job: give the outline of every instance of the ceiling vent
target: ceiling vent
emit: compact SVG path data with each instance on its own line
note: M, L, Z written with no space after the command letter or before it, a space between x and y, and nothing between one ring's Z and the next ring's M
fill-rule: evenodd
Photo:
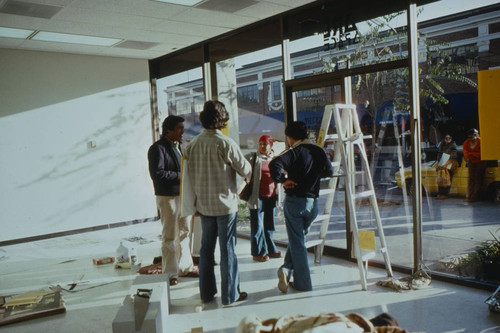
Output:
M157 45L159 45L159 43L147 42L127 40L115 45L114 47L125 48L129 49L144 50L148 49Z
M51 5L39 4L32 3L14 0L7 0L0 8L0 13L10 14L17 15L49 19L59 12L63 7Z
M236 1L232 0L209 0L195 6L197 8L216 11L221 12L233 13L251 6L257 4L259 1L251 0L240 0Z

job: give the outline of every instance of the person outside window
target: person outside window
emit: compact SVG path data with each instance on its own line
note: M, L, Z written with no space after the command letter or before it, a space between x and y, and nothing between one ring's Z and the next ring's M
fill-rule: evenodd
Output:
M245 158L238 145L232 139L220 132L227 124L229 116L223 103L216 101L206 101L199 118L204 130L187 145L185 152L187 167L187 172L194 194L194 200L196 211L200 215L202 227L202 239L199 264L200 278L199 282L200 298L204 304L213 301L217 291L216 279L214 270L215 260L214 255L217 239L219 239L220 255L221 290L221 300L223 305L228 305L247 298L247 293L240 291L240 278L235 250L236 240L236 229L238 205L236 174L249 179L251 172L251 165Z
M290 147L271 161L269 166L272 179L278 183L282 183L285 190L284 213L288 240L288 244L283 264L278 270L278 289L285 294L290 286L299 291L307 291L312 290L312 286L305 238L313 221L318 216L318 198L321 178L333 176L333 167L324 150L308 140L308 131L306 126L303 122L297 121L288 125L285 130L285 135ZM293 276L293 282L289 281Z
M457 166L457 147L450 134L446 134L443 138L437 145L438 150L437 159L437 165L436 170L439 174L438 178L445 179L449 178L449 182L446 184L438 181L438 193L436 199L441 200L446 199L450 191L452 178Z
M463 145L463 152L468 164L469 177L467 189L467 196L464 202L474 202L478 200L481 189L484 179L486 168L485 163L481 160L480 145L480 141L479 132L473 128L467 132L468 137Z
M184 118L177 116L169 115L162 124L162 137L151 146L148 151L149 171L154 187L157 205L162 225L161 251L162 255L162 273L168 275L170 285L178 285L178 276L198 277L198 271L193 263L190 247L192 216L180 217L180 204L179 199L180 189L182 149L181 142L184 131Z
M251 234L250 238L251 242L251 254L254 261L263 262L267 261L271 258L281 258L281 252L277 250L273 239L273 235L275 231L275 210L277 201L276 184L271 178L269 168L269 163L273 157L273 138L269 135L263 135L259 138L258 145L258 152L247 154L246 157L254 167L252 175L253 179L252 193L247 203L250 213Z

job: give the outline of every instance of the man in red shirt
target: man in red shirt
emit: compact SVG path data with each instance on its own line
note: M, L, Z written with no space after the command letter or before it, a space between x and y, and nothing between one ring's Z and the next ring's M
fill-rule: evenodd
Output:
M467 131L468 138L463 145L463 150L464 156L467 160L468 164L469 176L467 191L467 196L464 202L473 202L477 201L484 179L485 172L486 168L486 164L482 161L481 161L479 132L474 128Z

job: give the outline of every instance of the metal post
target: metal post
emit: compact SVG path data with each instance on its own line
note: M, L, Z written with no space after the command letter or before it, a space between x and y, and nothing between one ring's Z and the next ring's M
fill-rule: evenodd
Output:
M411 118L411 135L412 157L412 176L414 193L413 200L413 225L414 233L413 237L414 243L414 272L420 270L423 266L422 229L422 201L421 168L421 160L420 133L421 135L420 122L419 79L418 62L418 46L417 23L417 14L416 4L413 3L409 5L407 14L408 22L408 35L410 82Z
M295 93L290 90L286 85L286 81L291 80L291 61L289 47L289 39L283 39L282 44L282 61L284 89L283 89L285 94L284 99L285 125L285 126L297 119L295 103L295 99L294 97Z
M160 136L160 124L158 108L157 89L157 80L155 79L151 79L150 82L150 95L151 115L152 137L152 142L159 140Z

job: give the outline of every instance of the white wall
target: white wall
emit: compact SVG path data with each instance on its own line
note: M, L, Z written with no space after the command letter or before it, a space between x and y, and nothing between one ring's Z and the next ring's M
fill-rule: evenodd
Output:
M152 141L147 60L142 60L1 49L0 55L0 241L15 239L157 216L152 184L147 169L147 150ZM95 143L95 148L89 148L89 143Z

